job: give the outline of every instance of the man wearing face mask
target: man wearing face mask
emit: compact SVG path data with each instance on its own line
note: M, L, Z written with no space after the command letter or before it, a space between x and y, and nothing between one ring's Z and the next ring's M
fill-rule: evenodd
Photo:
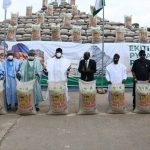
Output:
M71 69L71 64L70 60L67 59L62 56L63 53L61 48L57 48L55 54L55 56L49 60L47 62L47 68L46 66L48 73L48 81L67 81L67 77L70 69Z
M62 56L63 52L61 48L57 48L55 52L55 53L54 57L48 60L47 63L46 67L48 74L48 82L54 82L65 81L66 83L66 95L68 101L68 93L67 82L67 78L69 74L69 72L71 68L71 61L67 59Z
M81 80L87 81L91 81L94 80L94 74L96 71L96 64L95 60L91 59L90 58L90 52L85 52L83 57L85 58L81 60L79 64L78 70L81 74Z
M139 81L143 81L148 82L150 83L150 60L146 59L145 60L146 54L144 50L141 50L139 53L139 59L135 60L132 67L132 73L134 81L133 82L133 110L134 110L136 105L135 101L136 103L135 96L135 87L137 82Z
M30 50L28 53L28 59L23 62L22 64L19 72L21 81L26 82L31 80L36 79L34 86L35 103L36 109L38 112L39 110L39 104L43 99L41 89L40 82L40 78L42 71L42 66L39 60L35 58L35 50Z
M14 58L14 53L11 51L7 51L6 59L4 59L3 63L2 61L2 66L0 70L0 76L4 78L5 79L4 81L5 93L7 108L8 111L11 110L12 107L17 107L17 100L16 83L16 77L19 70L20 69L21 61L18 60Z
M108 82L108 84L118 84L122 83L124 84L127 77L127 73L126 66L122 65L124 64L119 63L119 58L120 58L119 54L115 53L117 54L114 54L113 58L113 62L106 67L106 78Z

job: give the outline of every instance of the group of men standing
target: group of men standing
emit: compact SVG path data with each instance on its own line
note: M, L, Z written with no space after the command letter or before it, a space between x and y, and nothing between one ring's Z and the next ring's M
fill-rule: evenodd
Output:
M146 59L146 54L144 50L140 50L139 53L139 57L138 59L134 61L131 71L133 76L133 110L134 110L136 106L135 91L136 87L136 83L141 82L139 81L144 81L150 83L150 60ZM126 66L123 66L125 65L119 63L119 58L120 58L119 54L115 54L113 57L113 62L109 65L106 68L106 78L108 82L108 84L116 84L120 83L124 84L126 80L127 76L127 73Z
M42 66L39 60L35 58L35 52L34 50L30 50L28 54L28 59L23 61L19 60L14 58L14 54L13 51L8 51L6 57L2 62L0 65L0 79L3 80L4 80L4 92L7 109L9 112L14 106L16 110L17 108L17 96L16 83L17 85L16 78L17 78L23 82L26 82L31 80L36 79L34 86L34 90L35 104L36 110L39 111L39 106L38 108L39 102L43 100L41 91L40 80L40 76L42 72Z
M69 72L71 68L71 61L63 57L63 52L61 48L57 48L53 57L47 61L46 66L43 70L43 67L38 59L36 59L36 55L34 50L30 50L28 53L28 57L26 60L22 61L14 58L14 54L12 51L8 51L6 57L0 65L0 80L4 80L5 96L6 100L7 108L8 111L12 109L12 107L18 108L17 107L17 101L16 82L16 78L22 82L26 82L35 79L34 89L35 105L37 111L39 111L39 103L43 100L40 83L40 79L42 72L42 71L48 76L48 80L49 82L53 82L66 81L67 84L67 79ZM139 81L145 81L150 82L150 60L146 59L145 56L146 56L145 51L141 50L139 53L139 59L135 60L135 61L132 67L132 73L134 78L133 91L133 109L135 109L135 84ZM127 71L126 66L120 63L119 62L120 56L116 53L113 57L113 62L106 67L106 78L108 82L108 84L121 84L119 83L125 84L125 82L127 78ZM88 82L94 80L94 74L96 71L96 64L95 60L91 59L90 56L90 52L85 52L83 56L83 58L79 63L78 71L81 73L81 80L87 81Z

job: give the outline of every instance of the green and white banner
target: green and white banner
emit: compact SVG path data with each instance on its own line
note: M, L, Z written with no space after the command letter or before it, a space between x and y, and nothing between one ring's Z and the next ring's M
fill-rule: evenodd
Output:
M145 50L147 55L147 59L150 59L150 44L134 43L105 43L104 46L104 52L102 52L102 44L89 44L91 43L84 44L69 42L64 42L44 41L23 41L21 42L7 42L8 46L8 50L11 50L16 44L21 43L25 45L30 49L34 49L43 52L43 56L42 57L43 59L44 57L43 64L46 64L47 59L49 59L53 56L54 56L56 48L60 47L61 48L63 49L63 56L66 58L70 59L72 62L72 69L70 75L70 80L77 82L77 78L81 75L78 72L78 66L79 62L82 58L84 52L89 51L91 54L91 58L95 60L97 64L97 73L95 74L98 78L102 75L102 70L104 71L103 74L105 74L105 70L106 66L112 62L113 55L117 52L120 56L120 60L119 62L123 64L127 67L128 75L129 78L132 77L131 71L131 67L135 59L138 59L138 54L140 50ZM103 67L102 64L102 58L103 60ZM99 84L101 83L97 81Z

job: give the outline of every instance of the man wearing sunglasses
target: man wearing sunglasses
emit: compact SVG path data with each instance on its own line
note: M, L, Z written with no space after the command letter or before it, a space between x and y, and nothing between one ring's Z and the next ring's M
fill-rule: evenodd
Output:
M145 58L146 56L146 54L144 50L141 50L139 53L139 59L135 60L132 67L132 74L134 79L133 84L133 111L135 108L136 103L135 96L135 86L138 80L139 81L145 81L150 82L150 60L149 60Z

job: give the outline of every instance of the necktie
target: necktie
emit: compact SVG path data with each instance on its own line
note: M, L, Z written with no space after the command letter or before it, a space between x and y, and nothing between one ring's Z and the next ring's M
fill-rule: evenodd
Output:
M87 64L88 66L88 61L86 59L85 64L85 68L87 69L88 68Z

